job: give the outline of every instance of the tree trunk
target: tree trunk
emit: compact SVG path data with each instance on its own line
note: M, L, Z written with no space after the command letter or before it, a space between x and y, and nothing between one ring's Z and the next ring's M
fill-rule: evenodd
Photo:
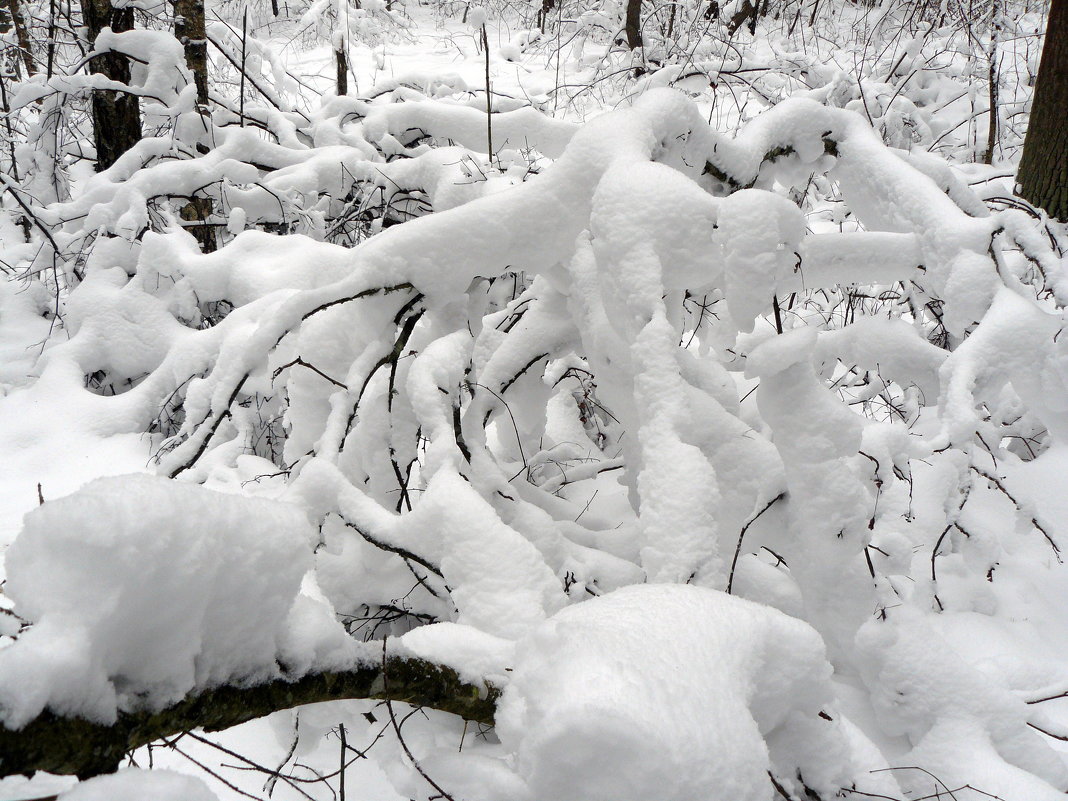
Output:
M544 34L548 19L548 15L556 7L556 0L542 0L541 7L538 16L538 22L540 31Z
M629 49L633 51L642 47L643 43L641 28L641 0L627 0L625 26L625 32Z
M767 3L761 4L761 0L746 0L734 14L728 22L727 26L729 35L733 36L741 27L744 23L747 26L751 34L755 35L755 30L758 19L767 11Z
M348 95L348 67L346 54L344 50L344 42L335 50L336 72L336 78L337 96Z
M129 751L165 737L198 728L215 732L297 705L344 699L388 699L447 711L477 722L492 724L499 691L490 685L465 683L454 670L417 659L390 656L381 661L343 671L307 675L297 679L280 679L248 687L222 686L185 699L158 712L120 712L115 723L107 725L76 718L64 718L48 710L15 732L0 725L0 776L31 773L38 770L84 778L115 771Z
M211 253L217 251L216 227L208 222L213 210L213 198L197 196L179 210L180 219L193 224L188 229L198 242L203 253Z
M93 90L92 112L98 171L102 171L113 165L117 159L135 145L142 138L137 96L128 93L108 90ZM133 30L134 24L133 8L116 9L111 6L110 0L82 0L83 16L87 28L89 41L94 44L99 33L106 27L117 33ZM91 59L91 71L117 82L128 84L130 80L129 62L123 54L109 52Z
M197 91L197 104L206 110L208 102L207 44L206 35L204 0L174 0L175 24L174 29L175 35L183 45L187 65L193 76Z
M183 46L186 63L193 77L196 88L197 106L202 116L208 113L208 96L207 47L204 0L173 0L175 18L174 33ZM217 249L215 228L205 222L212 215L213 205L211 197L196 197L179 210L182 220L199 223L190 229L204 253L211 253ZM203 144L197 147L207 149Z
M991 25L990 40L988 48L988 92L989 104L987 148L983 158L985 164L992 165L996 148L999 130L999 114L998 110L999 94L999 70L997 61L998 57L999 37L1001 25L1000 20L1000 12L997 0L993 0L991 7Z
M19 0L6 0L6 6L11 18L11 23L14 27L19 48L27 75L32 76L36 72L33 60L26 15L23 14Z
M1018 174L1019 195L1033 204L1044 209L1051 217L1061 221L1068 221L1068 126L1065 121L1068 110L1068 0L1052 0L1025 144Z

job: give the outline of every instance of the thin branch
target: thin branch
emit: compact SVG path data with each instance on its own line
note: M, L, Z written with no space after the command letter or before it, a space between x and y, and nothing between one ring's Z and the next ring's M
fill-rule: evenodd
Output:
M732 561L726 591L728 594L732 594L733 583L736 567L739 559L744 537L749 527L776 503L786 497L786 491L782 491L772 499L761 509L752 516L743 526L740 532L737 544Z

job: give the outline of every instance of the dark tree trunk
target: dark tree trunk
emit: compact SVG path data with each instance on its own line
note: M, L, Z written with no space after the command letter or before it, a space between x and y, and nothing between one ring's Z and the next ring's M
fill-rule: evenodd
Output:
M550 12L556 7L556 0L542 0L541 8L538 15L538 22L540 31L544 34Z
M208 101L207 43L206 36L204 0L174 0L175 21L174 32L184 48L186 63L194 78L197 91L197 104L203 108L207 107Z
M105 170L140 140L141 134L138 100L137 96L124 92L105 90L93 90L92 111L98 171ZM107 27L117 33L133 30L134 24L133 8L116 9L111 6L110 0L82 0L83 14L90 42L94 43L101 30ZM92 71L114 81L128 84L130 80L129 60L122 54L109 52L94 58L90 61Z
M175 18L174 33L183 46L186 63L193 77L196 88L198 110L203 115L208 115L208 95L207 48L204 0L173 0ZM180 209L180 215L183 220L196 223L191 230L204 253L214 252L217 248L215 227L207 222L212 213L213 205L211 197L195 197L185 206ZM207 150L206 145L198 145L198 149Z
M36 73L32 55L27 17L23 13L19 0L6 0L6 6L11 18L11 22L14 27L19 48L27 75L32 76Z
M187 228L197 240L203 253L210 253L217 251L216 226L208 221L213 212L213 198L197 196L179 210L181 219L192 224Z
M347 58L343 44L335 51L336 73L336 79L337 95L348 95L348 67Z
M1018 174L1019 195L1035 205L1042 208L1052 217L1061 221L1068 221L1068 126L1065 122L1068 111L1068 0L1052 0L1024 150Z
M641 0L627 0L625 26L625 32L629 49L633 51L642 47L643 43L641 28Z
M728 22L728 33L733 36L743 24L747 26L751 34L755 35L755 30L757 22L762 15L766 13L768 5L766 1L761 5L761 0L745 0L741 7L737 10Z

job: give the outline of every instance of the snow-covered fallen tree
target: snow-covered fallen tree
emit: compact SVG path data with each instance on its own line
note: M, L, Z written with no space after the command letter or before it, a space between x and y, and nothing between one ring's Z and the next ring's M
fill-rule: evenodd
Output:
M130 171L69 203L109 210L96 229L142 231L147 188L179 193L229 169L234 208L266 210L269 198L310 197L330 171L423 190L436 212L390 228L349 249L300 236L246 231L208 256L181 229L99 242L64 307L69 340L45 349L26 402L63 397L67 413L99 437L145 433L157 448L159 477L108 478L32 512L8 556L6 593L29 626L0 655L0 769L101 773L135 746L200 725L215 729L303 702L352 697L409 701L496 725L494 736L460 753L447 737L464 724L443 715L397 782L404 793L476 799L740 799L923 796L936 781L1008 798L1059 799L1068 788L1068 769L1044 738L1062 735L1033 702L1066 691L1068 671L1053 659L980 659L951 625L1001 637L1002 651L1033 632L1007 624L1029 581L1058 565L1068 531L1059 505L1065 416L1064 262L1028 216L988 210L946 165L889 149L862 116L799 98L769 108L731 140L713 130L683 94L658 88L578 128L517 113L515 137L556 161L528 180L456 193L456 161L430 149L404 161L369 164L412 128L475 150L487 142L470 109L426 101L334 111L335 152L258 142L231 127L209 157ZM802 213L787 191L814 183L839 196L859 223L853 231Z

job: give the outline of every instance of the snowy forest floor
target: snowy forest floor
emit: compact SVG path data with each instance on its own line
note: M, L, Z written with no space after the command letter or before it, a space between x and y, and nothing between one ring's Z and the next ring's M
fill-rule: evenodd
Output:
M783 97L807 91L802 77L809 66L849 75L893 58L866 53L863 31L873 10L844 3L825 13L823 23L835 36L790 39L809 51L786 50L785 20L764 20L741 63L717 77L676 65L635 80L616 52L602 42L569 40L559 34L528 45L529 32L512 13L489 21L490 74L495 103L532 104L554 117L580 123L625 104L652 87L671 84L688 92L714 128L729 134ZM151 471L157 443L145 434L99 435L62 393L37 377L35 366L42 352L54 344L54 323L37 313L41 298L30 297L18 281L0 282L0 547L11 543L19 532L23 515L43 502L69 494L96 477ZM137 765L174 768L204 778L219 798L334 799L337 790L315 779L337 770L340 750L338 725L343 723L349 745L398 755L400 746L390 737L376 738L389 725L373 702L334 702L280 713L204 739L181 738L175 749L159 746L136 753ZM1068 566L1057 563L1038 538L1020 536L1016 560L1003 558L985 596L932 619L932 626L969 664L999 675L1068 673ZM940 67L934 61L925 74L932 88L939 80L962 89L921 120L890 111L871 114L889 143L905 145L914 125L927 126L928 149L954 162L971 189L994 205L1010 196L1024 128L1010 112L991 165L976 163L986 144L982 72L974 55L951 54ZM484 104L486 65L475 28L460 22L461 6L446 14L430 7L407 7L410 29L373 47L351 48L352 95L367 96L386 81L448 87L449 95ZM1044 519L1055 522L1053 535L1068 543L1068 450L1054 448L1033 462L1012 468L1011 485L1032 499ZM334 85L333 53L326 44L308 48L279 36L270 42L287 69L305 82L303 103L312 108ZM374 759L358 759L346 770L347 801L393 801L401 798ZM72 778L0 779L0 801L34 798L71 785ZM867 696L848 679L835 679L835 690L850 719L868 731L877 730ZM1022 35L1004 43L1012 69L1025 71L1038 55L1035 41ZM814 230L843 230L832 203L815 203L807 213ZM1068 732L1068 697L1043 703L1046 719ZM1002 102L1025 104L1029 90L1026 78L1003 89ZM888 755L910 750L903 736L876 743ZM1005 512L992 500L987 508L972 509L974 521ZM524 143L503 141L496 145L503 161ZM1022 16L1019 30L1038 25L1038 13ZM491 180L503 189L518 179L497 173ZM420 738L418 715L408 724L413 740ZM287 774L272 782L260 766ZM1068 743L1051 740L1053 748L1068 756ZM305 733L298 749L293 734L298 728ZM878 102L862 96L861 107ZM954 798L980 798L962 791ZM942 581L953 584L951 567ZM1021 795L1004 801L1029 801Z

